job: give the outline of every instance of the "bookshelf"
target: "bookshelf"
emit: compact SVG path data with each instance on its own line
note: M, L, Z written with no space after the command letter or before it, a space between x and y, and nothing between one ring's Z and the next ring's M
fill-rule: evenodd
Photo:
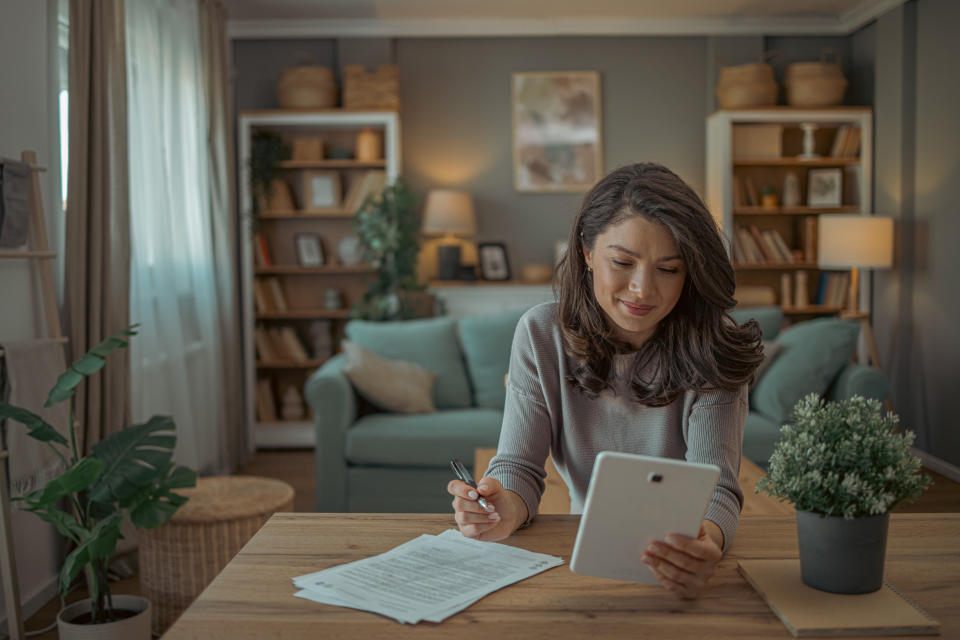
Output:
M816 252L819 217L834 214L870 214L872 207L872 110L868 107L842 107L819 109L775 108L716 111L707 117L706 176L706 200L723 233L734 264L738 289L745 293L747 289L781 307L790 319L838 314L846 305L842 295L843 273L819 270ZM784 202L788 174L793 174L796 198ZM861 308L868 308L868 287L860 287ZM773 190L777 200L763 203L764 186ZM811 181L836 187L825 192L812 188ZM809 202L809 197L819 195L819 201Z
M240 264L243 297L245 417L249 440L258 448L313 447L315 431L309 409L302 397L305 380L335 351L351 305L362 297L373 266L366 264L344 264L338 253L341 240L352 233L352 218L364 194L378 191L383 184L395 180L400 172L399 118L396 112L334 110L311 111L262 110L241 112L238 119L239 214L241 219ZM256 134L266 133L281 138L288 158L277 162L277 174L288 197L263 201L254 214L249 164ZM303 206L309 199L309 171L321 172L336 181L335 202L309 211ZM380 137L382 152L380 159L356 161L358 133L371 128ZM319 264L303 265L298 257L297 238L306 235L317 236L322 256ZM300 396L301 417L285 420L283 409L291 388ZM301 142L322 140L322 149L308 160L294 155ZM328 309L326 293L333 289L340 304Z

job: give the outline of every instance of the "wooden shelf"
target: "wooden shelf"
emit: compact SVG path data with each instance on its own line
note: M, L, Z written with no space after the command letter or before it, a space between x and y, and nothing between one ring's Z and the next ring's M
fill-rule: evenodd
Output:
M29 251L7 250L0 250L0 259L54 259L57 257L57 253L53 251Z
M354 266L338 265L312 266L288 265L274 265L266 267L258 267L254 270L256 275L342 275L363 274L371 272L373 269L372 265L358 265Z
M353 218L353 213L345 209L337 209L337 210L322 212L308 212L297 210L264 212L257 215L257 219L266 220L305 219L315 219L348 218Z
M819 269L818 265L814 263L803 262L799 263L777 263L766 262L762 263L734 263L734 268L738 270L772 270L776 271L783 270L814 270Z
M287 360L257 361L256 366L259 369L312 369L321 366L325 361L321 359L311 359L305 361Z
M304 161L292 160L282 161L278 164L281 169L337 169L384 168L386 164L385 160L369 161L359 161L351 159L326 159L328 160L310 161Z
M859 157L824 157L806 160L794 157L779 158L742 158L733 160L733 166L738 167L761 166L788 167L833 167L854 165L858 165L861 161Z
M833 214L858 213L861 208L857 205L846 205L838 207L815 207L799 206L768 208L756 206L739 206L733 208L733 215L808 215Z
M838 314L843 311L846 307L837 306L815 305L810 305L802 307L790 306L781 308L785 315L807 315L822 314L829 315Z
M346 319L350 310L346 309L329 310L323 309L304 309L302 310L295 310L264 312L255 314L257 319L268 320L275 320L316 319Z

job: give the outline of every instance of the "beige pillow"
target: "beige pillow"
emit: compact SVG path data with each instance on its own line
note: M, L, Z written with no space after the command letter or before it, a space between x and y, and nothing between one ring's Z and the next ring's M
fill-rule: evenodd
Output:
M343 372L360 393L371 402L386 410L403 413L427 413L436 411L433 400L433 388L436 375L417 364L384 358L368 350L353 342L344 340L342 345L347 361Z

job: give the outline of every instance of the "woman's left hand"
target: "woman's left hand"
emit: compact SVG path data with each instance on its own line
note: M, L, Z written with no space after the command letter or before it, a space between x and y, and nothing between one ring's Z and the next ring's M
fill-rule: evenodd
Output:
M673 594L686 599L696 598L705 586L723 555L721 548L723 536L718 526L711 521L704 521L697 539L677 534L669 534L664 541L655 541L642 553L642 561L649 566L660 583Z

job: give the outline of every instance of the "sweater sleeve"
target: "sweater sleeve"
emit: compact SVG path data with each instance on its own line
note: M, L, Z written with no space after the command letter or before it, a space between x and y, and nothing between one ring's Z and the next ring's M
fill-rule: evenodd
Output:
M509 368L504 413L497 454L492 460L485 476L496 479L507 489L519 495L527 506L528 516L523 526L528 525L535 517L545 486L545 463L549 453L552 439L552 421L544 394L542 364L543 350L547 345L538 343L532 338L529 324L524 317L518 324L513 343Z
M713 496L704 517L719 526L724 536L723 551L728 549L736 531L744 498L738 479L742 450L743 433L747 414L747 384L737 391L708 394L695 403L690 414L685 435L687 444L686 460L693 462L713 464L719 467L721 471Z

